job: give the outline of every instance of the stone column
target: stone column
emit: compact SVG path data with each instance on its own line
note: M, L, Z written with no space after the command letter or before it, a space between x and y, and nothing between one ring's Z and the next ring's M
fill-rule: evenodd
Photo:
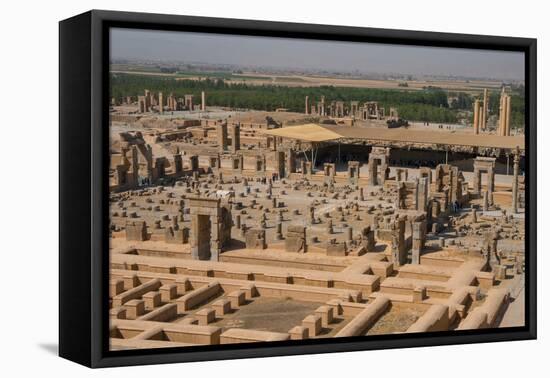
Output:
M205 111L206 109L206 98L205 91L202 91L201 94L201 111Z
M190 170L193 172L197 172L199 169L199 162L198 155L191 155L190 157L189 155L189 160Z
M428 190L429 186L427 177L423 177L416 180L416 209L420 211L426 211L428 202Z
M220 153L222 153L226 150L227 144L227 122L226 124L225 122L218 125L217 126L217 137L218 149Z
M474 103L474 111L473 126L474 134L479 134L480 112L480 101L476 99Z
M479 194L481 191L481 176L482 172L478 169L474 167L474 193Z
M314 206L310 206L308 210L309 210L309 224L313 225L314 223L315 225L315 210Z
M309 114L309 96L305 96L305 114Z
M506 96L506 115L505 132L505 136L510 136L510 130L511 110L511 96Z
M159 92L159 102L158 107L160 115L161 114L163 114L164 109L163 105L164 105L163 97L163 93L161 92Z
M497 134L501 136L503 135L504 112L504 108L503 101L504 99L502 94L501 94L499 106L499 117L498 121Z
M511 96L502 93L500 101L499 116L499 126L498 130L499 130L498 134L501 136L505 136L509 135L509 128L510 124L509 124L511 116Z
M178 174L182 172L183 168L182 155L180 154L175 154L174 157L174 173Z
M349 243L350 242L353 240L353 229L351 226L347 228L346 233L347 231L346 239Z
M483 97L483 103L481 119L481 129L484 130L486 129L486 123L488 112L488 91L485 87Z
M274 153L274 157L275 161L274 163L276 172L278 177L276 178L281 179L284 177L285 173L285 159L284 151L277 151L275 152Z
M327 221L326 230L327 234L329 234L329 235L333 233L333 224L332 219L330 219Z
M282 240L282 223L278 222L276 225L276 229L275 240Z
M405 264L407 258L406 254L405 235L405 220L402 218L398 218L392 226L391 235L392 239L391 246L392 260L394 267L398 267Z
M520 159L519 152L518 150L514 155L514 160L513 173L514 173L512 189L512 211L514 214L518 213L518 196L519 164Z
M232 143L231 150L234 155L239 149L240 151L240 123L238 123L233 125L232 132Z
M412 259L411 264L420 264L420 256L423 249L425 245L427 226L426 219L422 216L422 217L412 222Z
M378 165L376 160L375 159L371 159L368 163L368 185L373 186L378 185Z
M237 214L235 218L235 227L238 229L242 228L241 227L241 215L239 214Z
M293 150L289 149L286 153L287 166L286 169L286 177L290 177L291 174L296 172L296 167L295 154Z
M495 177L494 168L489 168L487 172L487 189L489 193L489 198L491 205L492 203L492 195L495 189L495 183L494 185Z

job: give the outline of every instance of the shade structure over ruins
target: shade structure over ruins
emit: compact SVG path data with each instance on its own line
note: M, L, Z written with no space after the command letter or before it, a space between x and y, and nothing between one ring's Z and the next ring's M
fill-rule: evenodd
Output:
M310 142L320 142L336 140L342 137L340 134L316 124L305 124L303 125L282 128L263 131L263 134L268 135L290 139L292 139Z
M511 152L517 148L524 154L525 148L525 139L521 136L504 137L490 134L481 135L454 133L450 134L425 130L396 129L354 127L335 125L323 125L310 123L296 126L291 126L261 131L265 135L314 143L329 142L338 140L344 142L352 140L359 140L368 141L373 145L385 146L389 144L395 147L403 147L403 144L424 149L428 147L438 150L444 150L446 146L453 146L465 148L472 148L499 149Z
M406 129L398 128L394 129L349 127L336 125L327 125L322 127L346 139L353 138L370 140L382 142L394 142L412 144L451 145L460 146L471 146L487 148L496 148L512 150L518 147L523 152L525 148L525 138L521 136L516 136L504 137L492 134L477 135L462 133L446 133L423 130Z

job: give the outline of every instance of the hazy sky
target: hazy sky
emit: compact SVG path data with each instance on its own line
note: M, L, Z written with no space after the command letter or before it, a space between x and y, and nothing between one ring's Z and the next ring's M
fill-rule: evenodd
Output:
M363 73L397 73L423 75L446 75L524 80L524 54L520 52L507 52L483 50L395 45L263 37L238 36L198 33L157 31L115 28L111 30L111 59L124 59L163 60L256 66L266 66L279 68L315 69L350 72L357 70Z

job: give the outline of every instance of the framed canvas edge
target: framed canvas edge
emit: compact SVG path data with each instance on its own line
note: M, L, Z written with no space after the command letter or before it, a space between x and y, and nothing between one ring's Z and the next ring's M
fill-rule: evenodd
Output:
M90 332L91 345L89 361L75 361L91 367L103 367L261 357L399 348L478 343L536 339L536 97L536 39L398 30L243 20L93 10L89 13L91 18L91 57L89 62L91 75L90 131L91 139L91 196L90 200L91 238L90 249L83 255L89 258L90 283L90 324L79 332ZM363 339L327 339L321 343L292 342L243 344L218 346L215 350L192 351L181 348L175 350L141 350L135 355L107 351L108 312L105 306L105 295L108 291L108 251L108 240L104 226L108 215L107 184L104 175L108 166L107 150L108 134L105 127L108 123L108 115L104 108L108 105L108 65L104 64L108 56L108 37L107 28L122 25L140 26L144 28L178 30L185 28L209 29L218 32L272 36L297 35L302 37L341 40L355 39L393 43L512 50L520 50L526 53L526 82L528 86L526 132L528 180L527 206L529 213L526 232L529 237L526 243L526 289L528 293L526 297L526 326L517 328L435 333ZM60 173L60 185L70 185L68 179L63 180ZM77 201L86 201L81 198L73 198ZM68 326L60 323L60 328ZM60 132L60 150L62 136ZM60 258L60 276L62 262Z

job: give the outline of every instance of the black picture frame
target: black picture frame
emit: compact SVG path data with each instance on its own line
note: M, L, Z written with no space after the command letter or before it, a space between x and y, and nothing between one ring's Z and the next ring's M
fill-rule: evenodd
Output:
M102 367L305 354L457 344L535 339L537 334L536 301L536 139L537 49L536 39L335 26L199 17L94 10L59 22L59 125L60 213L59 236L59 356L90 367ZM178 348L110 352L108 346L108 203L108 121L109 87L108 83L109 33L111 26L146 29L333 40L512 51L525 52L526 114L526 173L528 184L526 195L526 239L525 257L526 323L524 327L462 331L358 337Z

